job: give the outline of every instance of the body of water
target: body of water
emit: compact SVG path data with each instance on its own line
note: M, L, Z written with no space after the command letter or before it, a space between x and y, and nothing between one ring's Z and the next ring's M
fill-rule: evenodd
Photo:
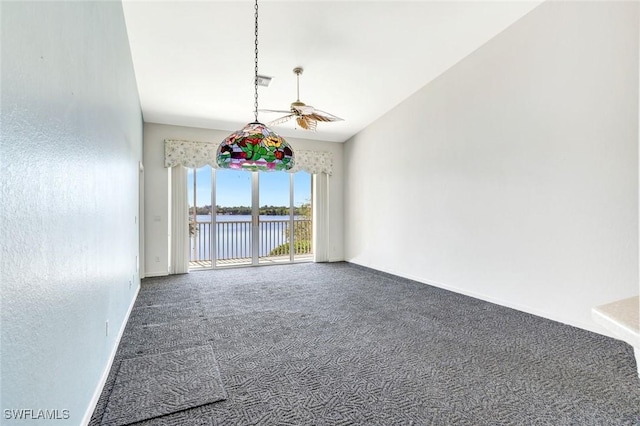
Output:
M198 231L191 239L191 248L190 255L192 260L211 260L211 237L215 238L216 258L223 259L246 258L251 256L254 235L251 223L252 216L248 215L217 215L216 220L216 234L214 237L210 215L197 215ZM266 256L275 248L288 242L287 234L290 224L290 216L281 216L259 215L258 248L259 256ZM310 227L310 221L303 224L297 221L296 226L303 226ZM301 216L293 219L302 220Z

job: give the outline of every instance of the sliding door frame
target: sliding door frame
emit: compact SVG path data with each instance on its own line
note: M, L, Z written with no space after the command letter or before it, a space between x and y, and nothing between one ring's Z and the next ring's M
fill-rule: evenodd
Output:
M221 269L233 267L262 266L271 262L265 261L261 262L260 251L262 236L260 231L261 227L260 208L260 172L251 172L251 180L250 184L251 198L250 251L250 262L225 265L220 263L218 241L217 202L216 191L219 177L218 173L224 170L212 168L211 179L211 201L212 205L211 224L209 231L209 250L211 261L211 269ZM296 259L296 252L295 229L296 225L295 216L295 174L289 174L288 181L289 201L287 222L289 251L288 261L282 259L280 263L294 263ZM312 184L310 202L314 206L314 176L310 175ZM314 215L310 215L313 222Z

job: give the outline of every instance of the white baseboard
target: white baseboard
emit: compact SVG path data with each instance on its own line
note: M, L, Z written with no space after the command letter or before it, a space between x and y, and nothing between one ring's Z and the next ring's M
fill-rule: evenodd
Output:
M89 424L105 385L114 361L117 350L136 300L140 289L140 285L138 285L122 324L117 336L106 366L95 390L93 396L82 420L81 425L86 426Z
M160 272L145 272L145 278L148 277L156 277L163 276L167 276L170 274L166 271L162 271Z

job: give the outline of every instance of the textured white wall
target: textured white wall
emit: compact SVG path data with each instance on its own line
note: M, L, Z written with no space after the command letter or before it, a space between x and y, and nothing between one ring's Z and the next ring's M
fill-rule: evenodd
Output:
M603 332L590 320L591 307L638 294L638 2L545 2L345 144L345 257L349 261L493 301L588 329Z
M168 275L169 251L169 192L170 174L164 167L164 139L180 139L215 142L220 142L232 132L226 131L148 123L144 124L145 207L145 276ZM332 152L334 157L334 173L330 179L329 190L329 220L330 224L329 247L329 261L343 261L343 144L292 138L286 138L294 149L328 151Z
M140 285L135 263L138 250L138 163L142 158L142 119L121 4L117 2L1 2L2 69L1 212L0 232L1 262L1 423L13 424L12 415L4 410L58 410L57 415L69 419L50 422L61 425L78 425L91 414L93 398L101 385L129 308ZM50 424L41 419L19 424Z

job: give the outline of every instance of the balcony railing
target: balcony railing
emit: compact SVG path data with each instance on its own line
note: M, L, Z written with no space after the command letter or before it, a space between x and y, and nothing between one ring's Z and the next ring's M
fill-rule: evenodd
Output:
M211 238L214 238L216 259L225 263L245 263L252 258L253 240L252 222L248 220L240 221L215 221L215 231L212 235L212 223L208 221L191 222L191 241L190 262L202 265L212 263ZM297 218L293 220L259 220L258 258L262 259L290 257L291 240L290 235L290 228L293 221L293 247L294 259L298 257L309 257L312 253L312 220Z

